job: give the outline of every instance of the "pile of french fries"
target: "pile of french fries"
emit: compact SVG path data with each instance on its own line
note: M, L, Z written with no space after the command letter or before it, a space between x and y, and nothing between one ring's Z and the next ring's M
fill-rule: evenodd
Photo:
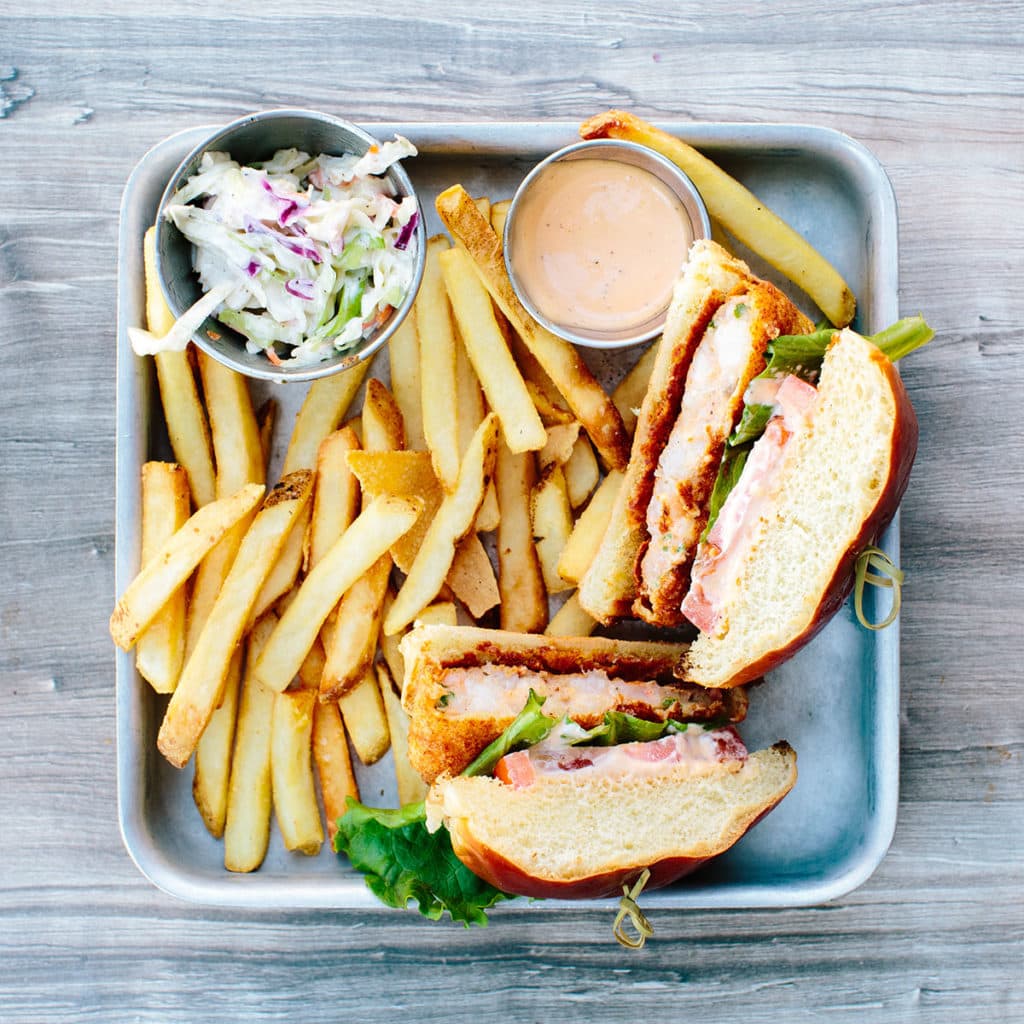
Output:
M474 199L457 185L438 198L438 212L453 236L430 239L422 285L412 313L389 342L390 388L368 374L366 362L310 386L291 433L279 482L267 489L268 462L277 411L272 401L256 412L246 380L197 351L159 353L154 359L174 463L150 462L142 467L142 569L116 603L109 627L116 644L135 653L138 673L168 701L157 741L160 752L179 769L194 761L194 801L209 832L224 841L224 867L240 873L257 869L266 856L274 816L287 850L315 856L358 788L349 751L369 765L392 749L399 802L421 800L425 789L406 759L408 722L399 699L404 670L398 642L414 622L482 622L517 631L586 636L595 626L574 595L606 528L655 354L650 348L609 397L571 346L540 328L518 304L505 273L499 244L508 203ZM155 278L152 230L145 241L147 315L150 332L161 337L173 323ZM363 388L361 411L351 408Z

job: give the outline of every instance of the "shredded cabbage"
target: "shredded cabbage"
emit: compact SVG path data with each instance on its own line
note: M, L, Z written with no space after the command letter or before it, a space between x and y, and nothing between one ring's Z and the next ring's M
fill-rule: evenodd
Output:
M216 318L246 337L250 353L267 352L272 361L300 365L316 363L353 347L403 301L412 285L416 255L411 239L419 216L415 198L396 199L384 172L396 161L418 152L408 140L398 136L363 155L311 156L295 149L280 150L267 162L242 167L225 152L208 152L202 156L199 169L174 195L164 214L193 244L193 264L204 292L227 291Z

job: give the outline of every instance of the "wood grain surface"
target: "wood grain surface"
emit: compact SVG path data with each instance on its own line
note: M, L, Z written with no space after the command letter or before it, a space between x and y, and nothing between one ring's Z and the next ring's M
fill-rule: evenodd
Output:
M1024 375L1020 283L1024 255L1024 6L1017 0L986 3L752 3L574 2L339 4L314 8L185 2L78 0L59 6L0 0L0 348L4 366L0 422L0 976L0 1020L22 1022L328 1019L444 1021L488 1015L510 1020L1017 1021L1024 1019L1024 690L1020 680L1024 655L1024 437L1019 414ZM540 910L496 914L486 931L421 922L416 913L234 913L184 904L155 890L131 864L118 831L115 796L113 649L105 628L113 596L115 287L118 207L126 176L150 145L181 129L280 105L306 105L361 120L533 120L582 118L614 104L651 117L715 121L806 122L843 130L867 145L887 168L901 207L901 312L924 312L939 336L902 371L921 420L920 454L903 508L903 564L909 575L902 620L901 799L896 837L882 866L858 891L828 906L780 911L655 914L656 939L638 955L617 948L601 915Z

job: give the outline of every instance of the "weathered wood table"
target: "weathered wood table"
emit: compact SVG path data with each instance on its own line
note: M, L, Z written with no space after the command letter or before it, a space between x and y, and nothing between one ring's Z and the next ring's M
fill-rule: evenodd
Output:
M1019 3L735 3L730 11L699 3L396 3L277 8L243 16L236 4L75 1L60 7L0 1L0 335L4 372L0 410L0 552L0 1019L13 1022L322 1019L443 1021L482 1014L512 1020L969 1021L1024 1020L1024 687L1024 585L1021 280L1024 259L1024 7ZM112 650L105 626L113 598L114 353L117 211L124 179L147 148L175 130L287 104L328 110L358 121L576 119L614 105L651 117L701 120L806 122L842 129L868 146L889 171L900 206L901 312L924 312L939 336L902 371L922 422L920 453L903 511L903 564L909 574L902 625L901 802L895 840L881 867L862 888L832 904L805 910L657 914L657 939L635 956L610 943L603 916L533 911L499 916L486 931L424 923L413 913L226 912L181 903L156 891L131 864L117 831Z

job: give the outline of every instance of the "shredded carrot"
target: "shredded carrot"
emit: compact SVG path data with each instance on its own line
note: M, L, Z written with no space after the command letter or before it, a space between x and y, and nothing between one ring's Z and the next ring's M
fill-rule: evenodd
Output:
M271 346L264 350L269 361L274 365L280 367L284 365L282 361L277 354L275 349Z

